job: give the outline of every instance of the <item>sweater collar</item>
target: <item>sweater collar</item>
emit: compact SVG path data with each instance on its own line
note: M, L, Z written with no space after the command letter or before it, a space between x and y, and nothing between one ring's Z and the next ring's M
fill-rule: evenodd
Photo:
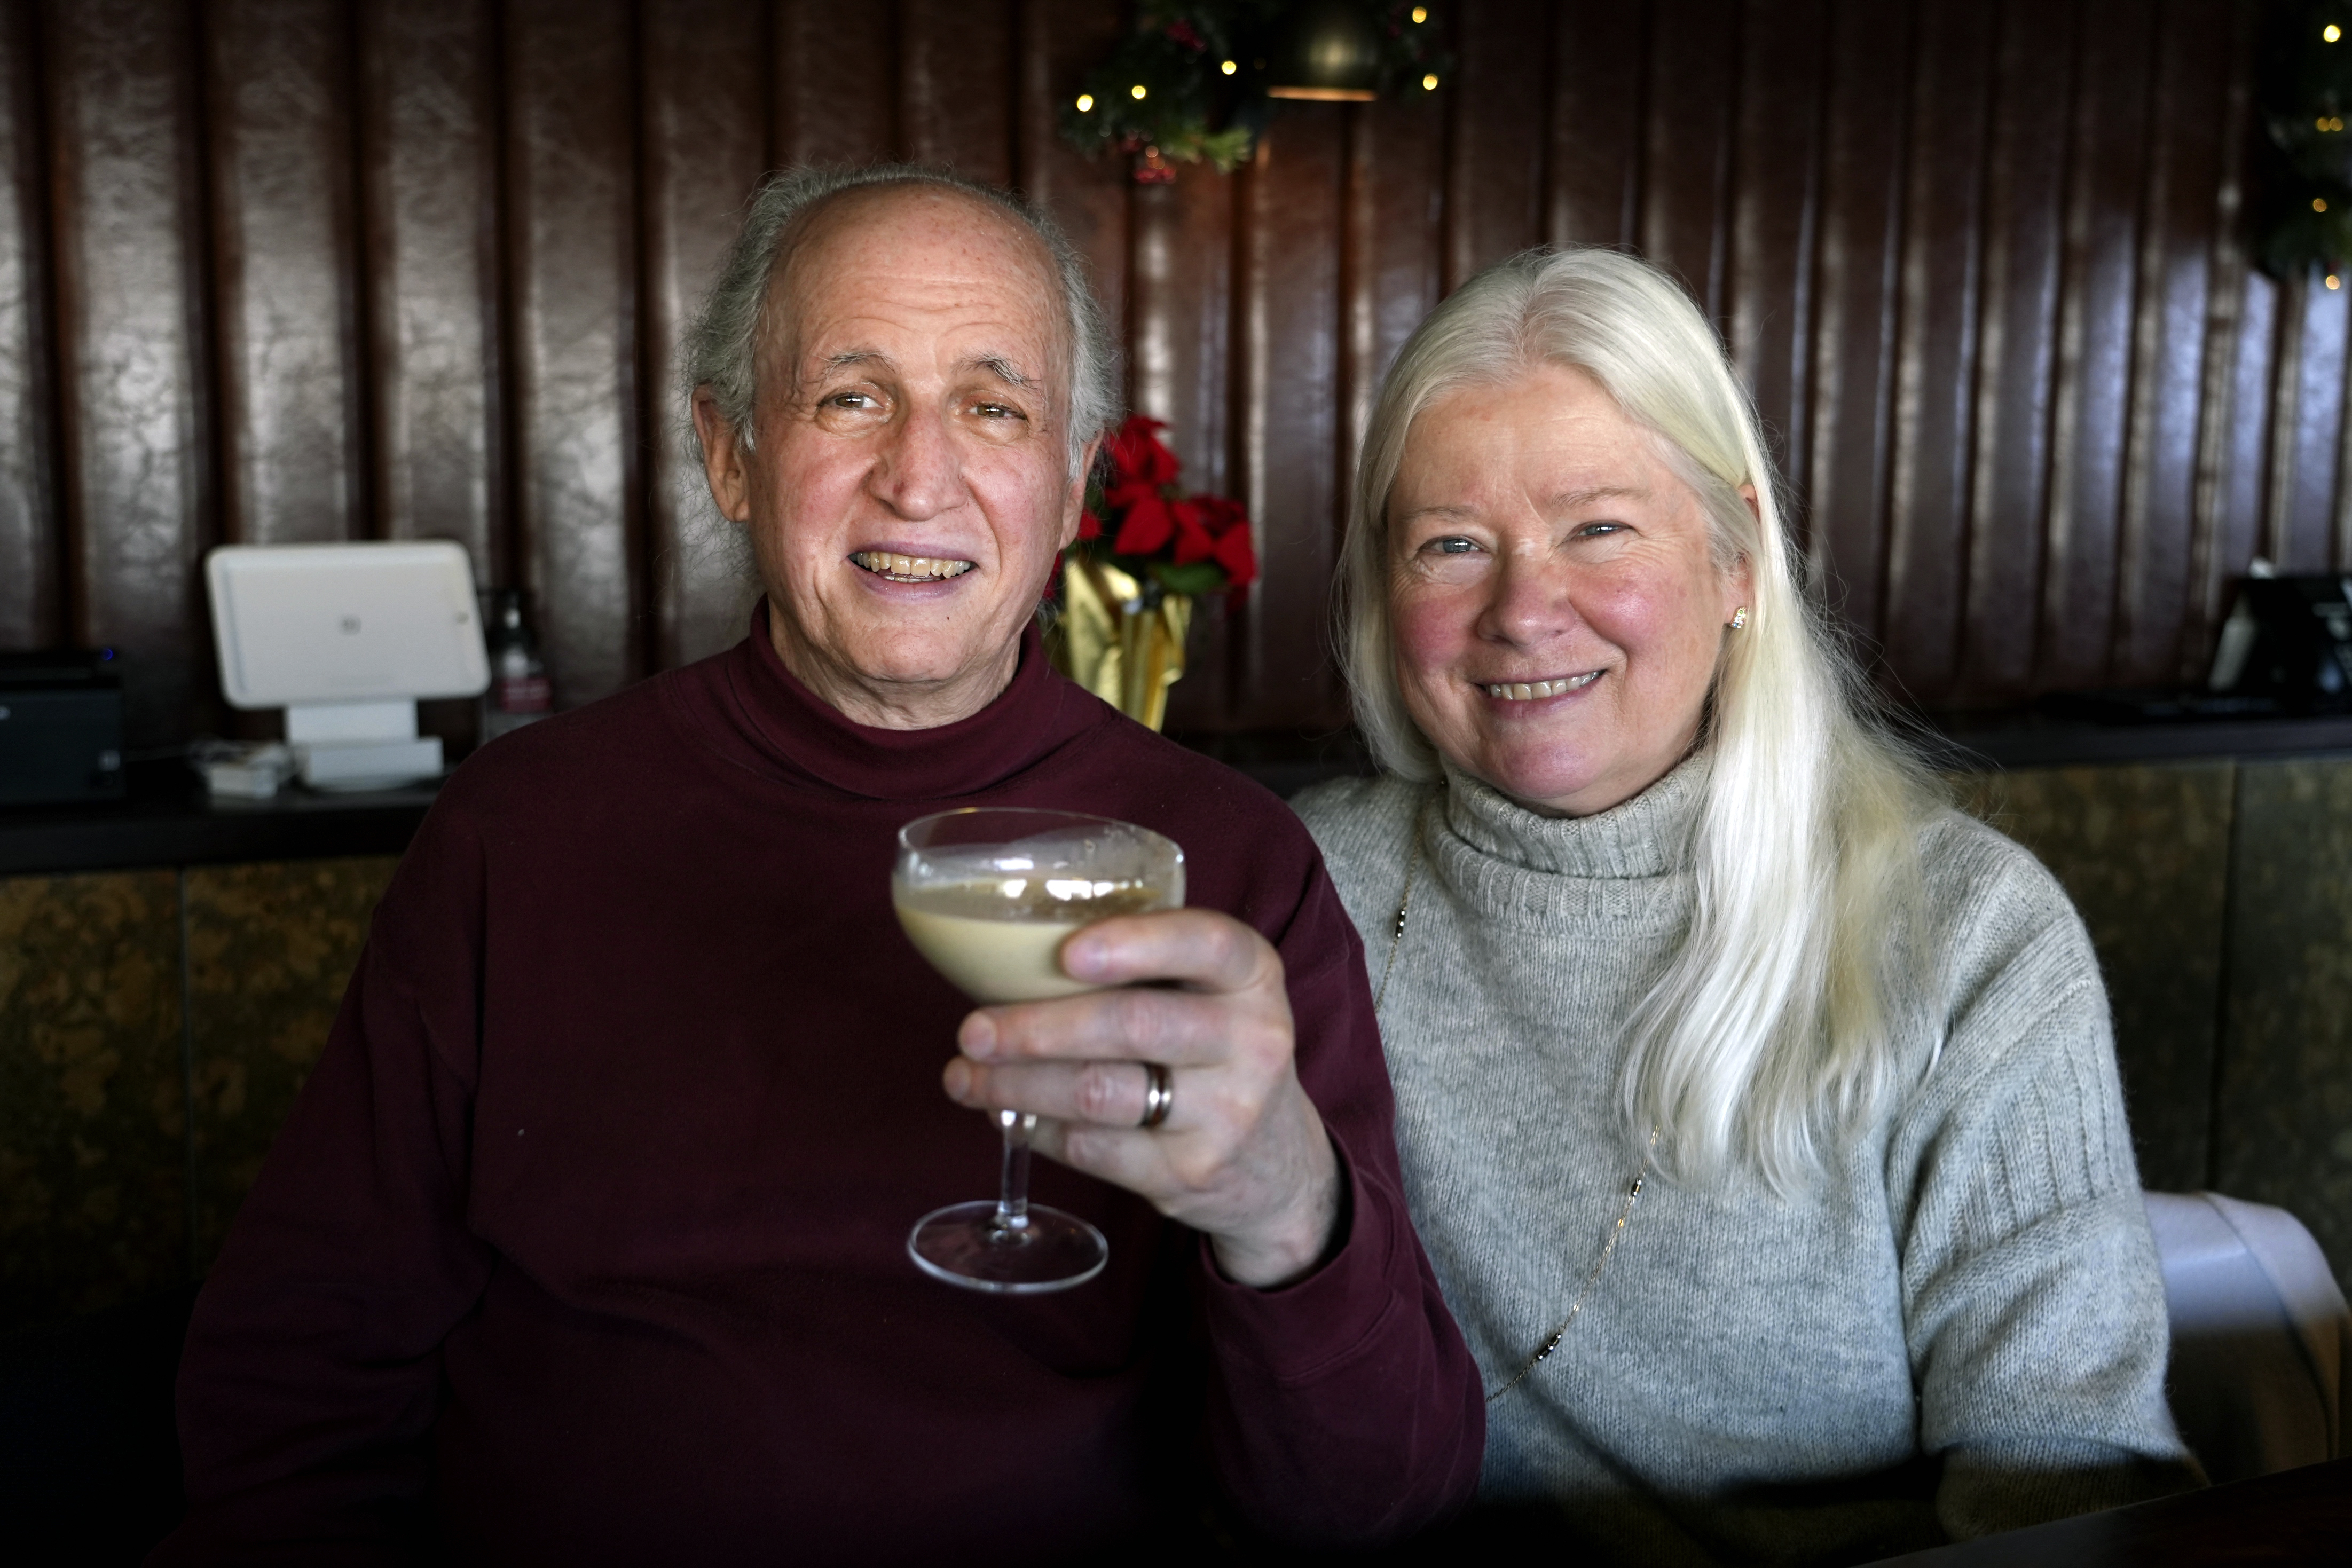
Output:
M1708 772L1708 757L1702 751L1690 757L1639 795L1611 809L1585 817L1556 818L1531 811L1492 787L1445 764L1444 821L1453 836L1478 853L1523 871L1580 878L1620 879L1660 876L1680 868L1687 862L1687 845Z
M787 669L772 646L769 603L763 597L752 612L750 635L724 656L724 681L736 725L756 749L801 782L877 800L933 800L983 791L1025 769L1099 717L1098 706L1051 669L1034 623L1023 632L1017 670L1005 690L978 713L950 725L909 731L857 725L815 694Z

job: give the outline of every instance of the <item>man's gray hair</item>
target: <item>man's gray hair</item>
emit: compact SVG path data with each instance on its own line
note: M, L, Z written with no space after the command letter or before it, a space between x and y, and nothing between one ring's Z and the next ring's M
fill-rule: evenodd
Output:
M887 162L863 167L794 168L770 174L744 210L740 232L686 338L685 379L688 398L699 388L709 388L719 413L750 445L756 403L758 351L765 334L772 282L789 257L795 221L837 194L865 186L932 186L981 199L1010 216L1040 241L1051 257L1066 311L1068 461L1074 470L1087 443L1109 429L1119 414L1115 350L1082 257L1049 216L1020 196L940 168Z

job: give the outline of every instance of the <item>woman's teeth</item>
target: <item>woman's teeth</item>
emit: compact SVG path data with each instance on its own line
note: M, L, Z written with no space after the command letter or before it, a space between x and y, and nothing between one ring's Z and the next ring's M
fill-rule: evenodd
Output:
M854 552L850 559L864 569L895 580L908 581L938 580L956 577L971 570L973 563L967 560L919 557L883 551Z
M1530 683L1509 683L1487 685L1483 688L1488 696L1500 700L1520 701L1554 696L1584 687L1598 678L1601 672L1595 671L1572 677Z

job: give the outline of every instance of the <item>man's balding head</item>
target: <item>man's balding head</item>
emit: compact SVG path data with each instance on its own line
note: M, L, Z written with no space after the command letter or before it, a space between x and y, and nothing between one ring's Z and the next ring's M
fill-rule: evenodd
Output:
M851 225L863 225L897 207L964 209L957 215L1017 239L1004 253L1035 267L1051 294L1058 340L1056 377L1066 390L1063 412L1068 458L1074 465L1087 445L1115 423L1118 412L1114 356L1107 328L1077 254L1049 218L1015 196L946 172L908 165L882 165L864 169L792 170L770 176L747 207L737 240L688 334L686 380L688 394L706 391L719 416L748 437L772 356L800 337L795 319L809 280L806 261Z

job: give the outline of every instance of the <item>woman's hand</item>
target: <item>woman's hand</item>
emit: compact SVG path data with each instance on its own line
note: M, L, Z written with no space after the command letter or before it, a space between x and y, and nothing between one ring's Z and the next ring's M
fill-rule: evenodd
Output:
M950 1098L977 1109L1024 1111L1039 1116L1034 1148L1061 1163L1139 1194L1166 1215L1207 1234L1223 1273L1239 1283L1268 1289L1307 1273L1324 1254L1339 1213L1339 1167L1326 1131L1294 1071L1295 1035L1279 955L1255 930L1217 911L1186 909L1109 919L1083 929L1063 945L1062 966L1073 977L1117 988L1055 1000L981 1008L966 1018L942 1082ZM1171 1098L1164 1123L1141 1129L1150 1082L1150 1062L1167 1068Z

